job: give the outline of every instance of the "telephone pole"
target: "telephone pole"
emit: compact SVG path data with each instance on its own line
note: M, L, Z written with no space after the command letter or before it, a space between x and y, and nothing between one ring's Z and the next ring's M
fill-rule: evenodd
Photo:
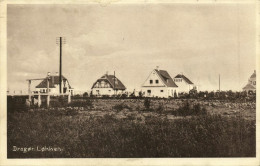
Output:
M116 79L115 74L115 70L114 73L114 95L115 93L116 88L115 85L115 77Z
M58 37L56 40L56 44L59 44L60 48L60 52L59 67L59 93L62 94L63 94L62 87L62 44L66 44L66 42L65 38L61 37Z
M220 91L220 73L219 75L219 93Z

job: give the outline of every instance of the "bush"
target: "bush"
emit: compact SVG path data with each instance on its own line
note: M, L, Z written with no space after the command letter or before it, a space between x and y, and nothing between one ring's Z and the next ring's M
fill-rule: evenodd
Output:
M206 115L207 113L206 107L205 109L203 106L203 109L199 103L194 105L193 106L192 108L188 102L187 102L182 106L181 106L176 110L172 112L173 115L180 116L187 116L196 115L194 116L202 115Z
M93 101L88 99L87 100L81 101L73 101L67 105L70 107L88 107L93 108Z
M144 106L146 110L149 110L150 108L151 100L149 98L145 98L144 102Z
M122 111L124 109L131 109L129 106L123 103L119 103L121 104L118 104L112 107L114 109L117 111Z

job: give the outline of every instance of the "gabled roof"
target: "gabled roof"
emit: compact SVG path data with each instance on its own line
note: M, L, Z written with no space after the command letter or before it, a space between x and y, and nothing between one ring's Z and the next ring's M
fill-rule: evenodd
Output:
M155 70L163 82L167 87L178 87L170 76L167 71L163 70L159 70L155 69Z
M186 82L189 84L193 84L187 77L182 74L179 74L174 77L175 78L181 78Z
M249 77L252 78L256 78L256 72L254 70L254 73Z
M57 75L53 76L50 76L49 83L49 88L55 88L55 85L59 85L59 76L55 76ZM36 86L36 88L47 88L47 76L45 79ZM65 81L67 80L68 81L63 75L62 76L62 80ZM69 83L70 82L68 82L69 88L72 89Z
M99 81L100 81L104 80L108 82L114 90L125 90L126 88L123 84L118 78L113 75L108 75L106 74L104 75L96 81L93 85L91 89L93 89L95 84ZM115 79L116 81L113 80Z
M256 89L253 85L249 84L248 84L242 89L245 90L255 90Z

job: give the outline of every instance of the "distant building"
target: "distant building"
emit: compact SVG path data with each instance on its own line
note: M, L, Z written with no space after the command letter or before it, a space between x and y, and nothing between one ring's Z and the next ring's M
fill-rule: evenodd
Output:
M49 93L54 95L58 95L59 93L59 79L60 79L59 75L52 75L50 76L49 77ZM70 85L68 80L63 76L62 77L62 93L65 94L71 93L72 96L74 91L73 89ZM42 81L34 88L37 90L33 92L36 93L47 93L47 77Z
M168 73L168 72L164 70L154 69L150 74L141 87L145 97L162 97L166 98L170 97L174 97L174 94L178 95L178 87Z
M100 96L105 95L111 96L115 94L123 94L126 89L126 88L122 82L116 77L113 75L111 75L105 74L94 83L91 89L92 91L92 95Z
M174 81L178 87L179 92L189 93L191 91L189 90L196 89L197 89L195 85L188 78L182 74L179 74L174 77Z
M254 72L250 77L248 80L248 81L247 85L243 88L243 91L250 92L251 91L252 92L256 92L256 72L254 69Z

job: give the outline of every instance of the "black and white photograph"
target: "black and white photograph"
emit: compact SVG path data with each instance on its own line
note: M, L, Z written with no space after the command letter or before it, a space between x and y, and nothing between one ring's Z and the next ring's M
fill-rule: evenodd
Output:
M257 150L257 82L259 56L258 51L259 40L258 29L258 1L189 1L190 3L174 3L159 1L128 2L116 1L91 1L79 3L61 1L36 3L37 1L14 3L5 2L5 14L1 14L1 20L5 19L5 31L1 31L1 38L6 36L4 47L5 51L1 51L1 84L1 93L4 98L1 102L1 119L2 129L1 136L5 145L6 161L38 159L126 159L130 162L135 159L145 159L172 160L186 159L184 163L190 159L251 159L255 162L240 162L233 165L258 165L259 160ZM200 165L210 165L210 160ZM66 160L62 161L66 166Z

